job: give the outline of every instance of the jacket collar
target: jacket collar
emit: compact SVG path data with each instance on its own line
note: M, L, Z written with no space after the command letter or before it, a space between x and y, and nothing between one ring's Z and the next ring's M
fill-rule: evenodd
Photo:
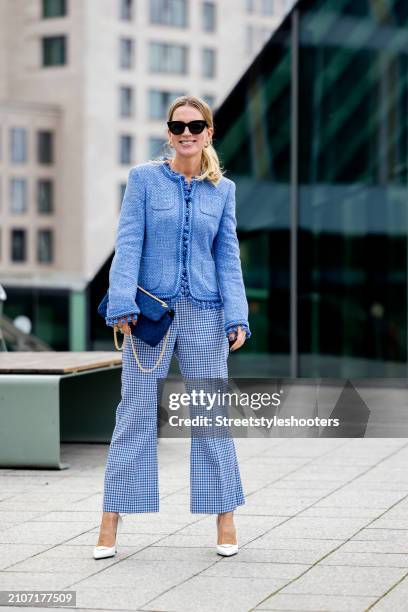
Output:
M169 163L171 158L167 157L163 157L161 167L163 171L167 176L173 180L178 181L181 179L186 182L187 182L186 177L181 173L177 172L170 167ZM191 182L196 182L197 181L197 177L195 176L191 178Z

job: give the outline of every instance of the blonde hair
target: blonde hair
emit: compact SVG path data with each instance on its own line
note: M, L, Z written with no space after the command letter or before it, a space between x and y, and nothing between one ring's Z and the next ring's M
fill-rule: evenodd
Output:
M222 178L224 171L222 167L216 151L212 144L211 140L209 145L204 147L202 151L201 168L201 173L196 179L203 180L207 179L216 185ZM167 121L171 121L175 110L179 107L184 106L191 106L198 109L207 123L209 127L214 128L213 115L211 108L204 100L195 96L180 96L173 101L168 110ZM150 160L156 162L158 160Z

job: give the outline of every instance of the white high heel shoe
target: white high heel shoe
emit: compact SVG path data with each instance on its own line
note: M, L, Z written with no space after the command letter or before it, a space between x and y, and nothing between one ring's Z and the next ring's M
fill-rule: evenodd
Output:
M113 556L118 552L116 547L118 534L123 524L123 520L119 513L116 531L116 538L114 546L110 547L104 546L96 546L93 551L93 555L94 559L107 558Z
M238 553L238 543L234 544L230 544L226 543L227 544L217 544L216 549L218 554L224 556L231 556ZM217 527L218 525L218 515L217 517Z
M238 544L217 544L217 553L224 556L231 556L237 553L238 553Z

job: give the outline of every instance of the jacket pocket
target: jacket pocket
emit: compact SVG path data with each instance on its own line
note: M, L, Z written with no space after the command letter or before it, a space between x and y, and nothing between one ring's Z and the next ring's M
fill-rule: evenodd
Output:
M222 200L219 196L214 194L214 195L206 197L201 196L200 198L199 207L201 212L207 215L215 217L220 217L222 210Z
M203 259L201 263L202 277L203 283L207 290L214 293L218 293L218 284L217 279L216 268L214 260L210 259Z
M139 272L138 285L149 291L152 291L160 285L162 277L162 261L161 257L153 256L142 256L141 258Z

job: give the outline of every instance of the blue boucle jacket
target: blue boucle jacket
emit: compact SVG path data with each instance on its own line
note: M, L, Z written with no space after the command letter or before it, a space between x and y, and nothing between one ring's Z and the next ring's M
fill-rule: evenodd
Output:
M136 165L130 170L119 219L114 255L109 274L109 301L105 324L112 326L124 318L131 322L131 315L137 315L141 312L134 299L138 284L172 306L184 295L200 308L224 308L224 328L227 336L241 324L248 339L251 335L248 323L248 306L242 274L238 239L236 233L235 198L235 183L224 176L216 186L208 180L201 181L194 177L189 184L183 175L171 169L166 158L158 162L150 162Z

